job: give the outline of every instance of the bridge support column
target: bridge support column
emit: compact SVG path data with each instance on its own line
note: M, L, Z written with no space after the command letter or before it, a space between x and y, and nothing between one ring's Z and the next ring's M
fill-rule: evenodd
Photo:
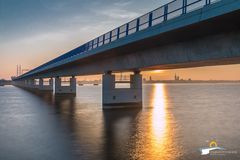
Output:
M105 73L103 76L103 83L102 94L103 109L116 108L129 107L127 106L131 107L133 106L142 107L142 76L139 72L135 72L133 76L132 74L130 77L130 88L116 88L115 85L115 75L113 75L110 73Z
M36 79L33 79L32 82L32 89L38 89L39 87L39 83L37 86Z
M53 79L51 79L53 78L49 79L49 84L48 85L44 85L44 81L41 77L39 80L39 90L42 91L51 91L49 92L53 91Z
M35 80L33 79L29 79L28 81L27 88L32 89L36 88L35 85Z
M61 78L57 77L55 79L55 93L56 95L63 94L67 94L76 95L76 78L74 77L70 78L70 85L68 86L62 86L62 83Z
M23 88L27 87L26 86L26 80L22 80L21 82L20 80L20 86Z
M24 80L24 88L27 88L28 86L28 80Z
M21 80L19 81L14 82L14 85L20 87L24 87L24 81Z
M33 80L32 79L28 79L27 82L27 88L32 88L33 84Z

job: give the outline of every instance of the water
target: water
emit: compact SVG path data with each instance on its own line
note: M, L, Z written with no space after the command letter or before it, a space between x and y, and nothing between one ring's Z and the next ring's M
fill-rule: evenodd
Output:
M120 109L103 111L101 107L101 86L86 86L78 87L77 97L55 97L50 94L34 93L10 86L0 87L0 160L40 160L44 159L51 160L66 160L76 159L87 160L91 159L122 160L129 159L138 160L191 160L196 159L223 160L240 160L240 119L239 115L240 111L240 83L233 83L231 84L166 84L144 85L144 104L142 109ZM218 145L227 149L223 152L202 156L199 150L201 148L208 147L212 140L216 141Z

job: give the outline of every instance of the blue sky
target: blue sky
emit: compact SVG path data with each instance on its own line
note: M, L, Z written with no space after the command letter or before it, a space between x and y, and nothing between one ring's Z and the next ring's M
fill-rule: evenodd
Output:
M62 32L78 32L83 30L87 27L100 27L104 26L99 32L107 32L110 28L115 27L134 18L159 6L166 2L166 0L146 0L142 1L136 0L97 0L93 1L85 0L0 0L0 11L1 27L0 25L1 42L11 41L28 37L30 38L39 34L52 33L59 32L65 34Z
M7 68L7 72L0 71L0 76L5 78L15 74L17 64L22 64L23 68L31 69L86 42L116 27L158 7L167 2L167 0L0 0L0 52L2 58L0 60L0 68Z

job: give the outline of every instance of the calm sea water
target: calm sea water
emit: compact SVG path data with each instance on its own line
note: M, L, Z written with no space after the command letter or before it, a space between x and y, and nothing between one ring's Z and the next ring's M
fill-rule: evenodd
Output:
M77 97L56 97L50 94L36 93L31 92L11 86L0 87L0 160L69 160L73 159L88 160L129 160L193 160L197 159L216 160L240 160L240 83L232 84L162 84L144 85L144 103L142 108L136 109L128 109L102 110L101 101L101 86L86 86L78 87ZM214 140L219 147L226 148L221 152L215 152L208 155L202 156L199 149L209 147L209 143Z

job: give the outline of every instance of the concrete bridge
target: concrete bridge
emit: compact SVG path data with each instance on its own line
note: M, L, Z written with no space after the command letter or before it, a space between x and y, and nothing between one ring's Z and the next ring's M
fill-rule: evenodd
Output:
M55 90L55 94L76 94L76 80L75 76L102 74L103 88L102 87L104 108L110 105L121 104L142 104L142 80L141 71L157 69L170 69L230 64L236 64L240 62L240 0L175 0L169 3L127 23L80 46L20 76L13 79L15 85L42 91L51 91ZM130 88L118 89L114 87L116 82L114 73L119 72L126 72L133 72L130 78ZM61 77L71 77L69 86L63 86ZM44 85L44 79L48 79L48 85Z

